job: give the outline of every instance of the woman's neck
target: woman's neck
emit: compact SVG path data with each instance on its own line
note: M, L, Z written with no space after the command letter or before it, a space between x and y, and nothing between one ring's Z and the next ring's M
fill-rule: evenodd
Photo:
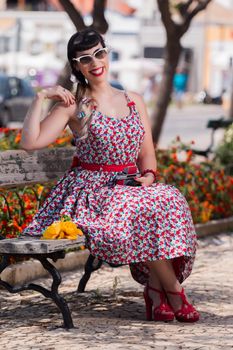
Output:
M93 87L91 84L88 92L93 98L97 98L98 100L98 97L105 96L105 98L108 97L110 98L115 94L114 89L109 83L110 82L105 81L98 84L95 84Z

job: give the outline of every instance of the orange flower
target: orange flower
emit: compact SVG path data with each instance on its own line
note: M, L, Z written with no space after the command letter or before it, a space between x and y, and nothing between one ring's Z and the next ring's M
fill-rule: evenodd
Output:
M192 159L193 153L193 151L191 150L189 150L185 153L187 153L187 156L186 161L188 162Z
M172 155L171 155L173 160L176 161L178 161L177 154L176 153L172 153Z
M16 219L14 217L13 222L13 227L20 231L23 229L19 226L19 225Z
M21 132L18 132L16 136L14 141L15 141L16 144L20 142L21 138Z
M180 167L180 168L177 169L177 173L182 174L180 175L185 174L185 169Z
M207 200L210 201L212 200L212 195L209 193L207 193L206 196Z
M38 195L41 196L42 193L44 189L44 186L40 185L37 190Z
M56 144L61 144L67 142L69 142L71 139L71 137L64 137L56 140Z

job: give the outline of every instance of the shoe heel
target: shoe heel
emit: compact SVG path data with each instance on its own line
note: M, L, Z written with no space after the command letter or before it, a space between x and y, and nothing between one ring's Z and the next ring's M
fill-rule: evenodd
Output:
M146 319L149 321L153 321L151 320L158 321L162 321L166 322L173 321L174 317L174 313L171 309L167 302L164 292L158 289L150 287L151 286L147 285L146 286L144 290L144 297L146 308ZM150 290L158 294L159 294L160 300L160 304L156 307L154 307L152 298L151 298L149 294L149 290Z
M146 317L147 321L152 321L152 308L153 304L151 300L146 292L143 293L144 297L146 309Z

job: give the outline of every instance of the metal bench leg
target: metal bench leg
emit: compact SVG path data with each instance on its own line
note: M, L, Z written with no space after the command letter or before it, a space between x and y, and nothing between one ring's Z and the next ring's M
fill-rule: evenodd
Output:
M17 293L26 290L34 290L41 293L47 298L49 298L53 300L61 312L63 317L64 323L64 328L70 329L74 327L70 311L68 306L64 298L60 296L58 292L58 288L61 282L61 276L58 270L48 261L46 257L36 256L34 255L33 257L39 260L45 269L49 272L52 277L53 281L51 287L51 291L39 285L32 283L21 286L13 286L6 282L0 279L0 285L7 289L11 293ZM7 266L6 260L5 259L1 265L0 271L2 272ZM54 255L55 259L62 257Z
M102 265L103 261L99 260L96 258L91 254L90 254L86 262L85 267L85 272L81 279L80 279L77 290L78 292L83 293L85 290L86 285L88 281L90 278L92 272L98 270ZM97 260L97 264L94 264L94 261Z
M33 285L40 289L38 291L42 290L41 291L41 292L45 297L49 297L55 302L57 306L60 310L62 314L64 322L64 328L70 329L74 327L70 311L68 305L65 300L58 292L58 288L62 280L59 271L45 258L38 258L38 259L46 270L50 273L53 279L53 281L51 287L51 291L47 290L45 290L45 294L42 288L44 287Z

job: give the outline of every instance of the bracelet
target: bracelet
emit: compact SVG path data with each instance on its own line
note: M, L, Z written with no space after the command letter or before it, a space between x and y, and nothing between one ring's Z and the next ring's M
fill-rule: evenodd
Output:
M41 95L45 98L43 99L48 99L46 92L46 91L47 90L43 89L37 93L37 95L39 98L41 93L43 94Z
M152 169L145 169L141 174L141 176L143 176L148 173L151 173L154 177L154 182L156 180L157 176L157 171L155 171Z

